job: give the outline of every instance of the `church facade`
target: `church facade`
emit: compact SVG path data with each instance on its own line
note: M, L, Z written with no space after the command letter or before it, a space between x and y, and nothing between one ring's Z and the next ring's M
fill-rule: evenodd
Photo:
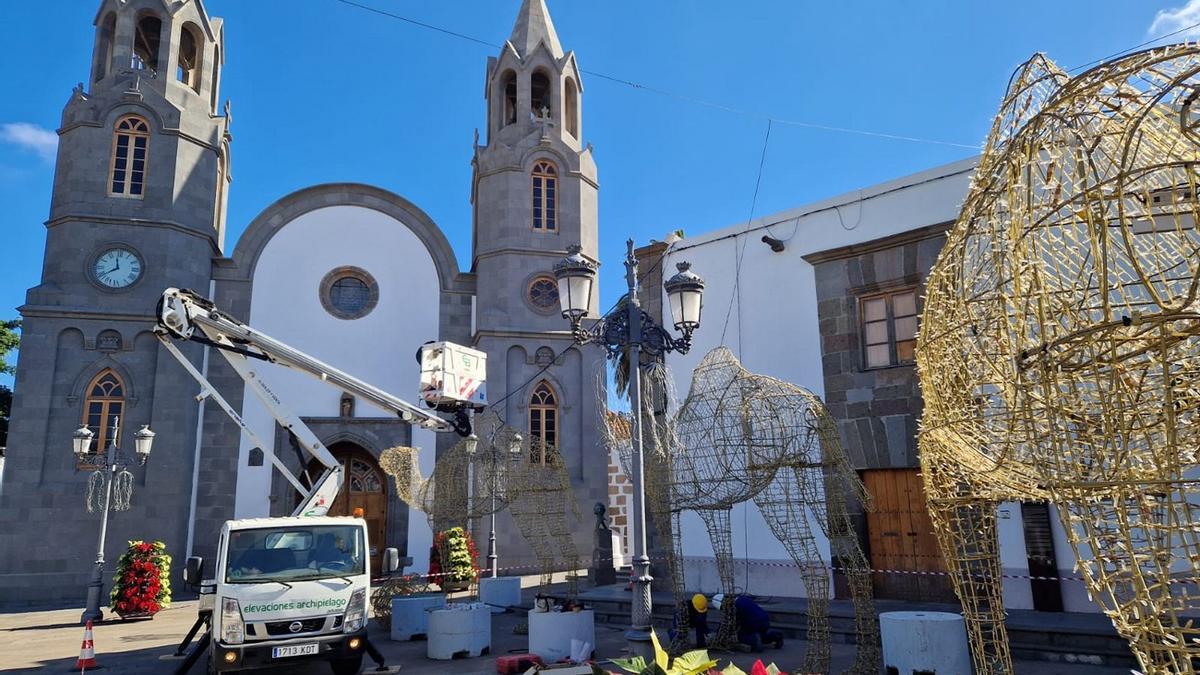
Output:
M110 517L106 560L114 561L130 539L162 539L179 562L186 555L212 556L219 527L225 519L288 514L297 497L271 466L272 453L297 473L309 463L219 355L193 343L183 351L271 448L255 447L217 405L197 397L199 386L160 346L153 334L156 301L166 287L190 288L212 297L220 308L254 327L388 391L415 401L419 370L412 354L427 340L451 340L488 353L488 396L507 423L555 447L567 467L581 514L607 498L607 458L601 439L604 351L575 345L560 314L551 268L573 243L597 259L597 170L590 145L583 141L582 84L574 53L562 48L543 0L523 0L511 37L486 68L486 138L462 149L472 165L473 241L470 270L462 270L442 230L416 205L397 194L365 184L320 184L280 198L252 221L230 251L225 248L225 205L232 181L230 115L218 98L225 46L221 20L208 15L201 0L103 0L95 16L96 38L90 81L74 90L63 113L42 277L20 309L24 322L5 472L0 487L0 606L82 601L94 557L100 516L83 508L88 485L110 439L132 456L132 433L147 424L157 435L147 464L134 466L131 507ZM432 536L423 514L409 511L377 464L382 450L397 445L419 446L424 474L457 438L425 432L300 374L265 365L260 373L346 466L347 480L334 512L365 511L374 548L397 547L423 572ZM523 572L533 562L508 518L498 519L499 566ZM93 452L78 459L71 452L71 433L83 424L95 434ZM586 518L572 524L583 559L590 557L592 523ZM475 533L482 554L488 532L480 524Z

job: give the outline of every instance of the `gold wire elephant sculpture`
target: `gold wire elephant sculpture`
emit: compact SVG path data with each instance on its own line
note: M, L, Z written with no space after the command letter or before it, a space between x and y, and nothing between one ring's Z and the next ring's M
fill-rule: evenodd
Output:
M676 534L670 564L677 609L685 602L678 514L688 509L698 512L707 527L724 593L731 605L735 595L730 515L733 505L753 501L797 567L808 596L807 650L803 672L828 672L830 664L830 629L828 620L830 569L823 559L815 530L825 535L848 580L856 612L857 657L851 672L877 674L880 661L878 623L874 609L870 571L846 509L847 487L866 506L870 498L846 458L835 423L820 399L805 389L774 378L748 372L728 348L719 347L708 353L694 372L689 394L672 419L643 415L654 435L657 457L648 464L648 505L659 527L670 526ZM723 610L721 622L711 643L716 649L737 643L736 613ZM670 377L661 369L648 374L650 390L664 390ZM676 622L686 626L686 615L680 612Z
M963 608L977 674L1014 672L1005 628L995 511L1001 500L1045 501L1056 504L1090 594L1129 642L1145 673L1193 673L1200 662L1200 628L1187 617L1200 614L1200 390L1200 235L1196 228L1200 156L1200 46L1167 46L1124 56L1072 77L1039 54L1016 70L1000 107L966 200L928 281L917 348L917 363L925 404L918 440L933 525Z

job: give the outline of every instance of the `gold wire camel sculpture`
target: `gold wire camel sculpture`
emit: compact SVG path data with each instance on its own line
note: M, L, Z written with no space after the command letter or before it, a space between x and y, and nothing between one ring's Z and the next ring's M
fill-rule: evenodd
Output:
M430 477L422 477L415 448L401 447L385 450L380 459L382 469L393 478L400 498L412 507L425 513L434 532L456 527L467 528L472 521L507 509L538 564L541 594L547 593L556 570L567 569L566 599L575 599L578 593L577 571L580 567L580 558L567 519L569 513L578 522L580 513L565 465L555 448L543 445L540 439L530 440L502 421L496 413L489 411L476 416L472 424L477 433L473 447L465 438L441 454Z
M1017 70L1000 107L964 206L929 277L916 356L925 405L919 436L921 462L934 527L963 608L977 674L1014 672L1005 627L996 524L996 504L1009 500L1046 501L1056 504L1090 594L1129 642L1145 673L1192 673L1200 663L1200 629L1190 619L1200 613L1200 417L1200 234L1196 230L1199 153L1200 46L1174 44L1113 59L1073 78L1039 54Z
M830 663L829 598L829 568L823 561L814 528L829 538L833 554L846 572L856 611L857 657L851 673L878 673L880 659L878 625L874 609L869 566L860 548L846 509L847 486L865 506L870 499L846 458L835 423L820 399L805 389L777 379L748 372L728 348L719 347L708 353L694 372L689 394L672 420L652 423L658 455L650 470L649 501L657 523L670 524L676 534L670 562L677 609L684 603L682 552L678 533L679 513L694 509L705 523L712 544L722 587L731 606L735 594L730 515L733 505L753 501L798 568L808 597L806 672L828 672ZM728 647L737 641L736 613L728 606L711 643L715 648ZM669 377L663 369L649 373L651 390L664 388Z

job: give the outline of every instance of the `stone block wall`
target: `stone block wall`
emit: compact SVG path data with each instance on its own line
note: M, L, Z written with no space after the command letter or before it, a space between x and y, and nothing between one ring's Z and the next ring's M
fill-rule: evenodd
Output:
M853 465L859 469L917 467L916 424L923 406L915 366L910 363L884 367L866 368L859 306L861 298L883 292L916 289L920 311L924 281L944 241L945 225L938 225L883 239L806 256L816 275L819 325L826 405L839 424L843 442Z
M825 402L838 425L850 463L860 472L883 469L915 469L919 467L916 436L923 405L915 363L867 368L860 306L862 298L911 289L916 293L918 316L922 306L925 280L944 242L949 223L942 223L879 239L805 256L814 267L817 294ZM925 556L940 556L935 547L920 547L915 532L927 518L899 512L873 517L880 531L870 532L869 519L855 499L847 504L863 549L874 567L926 570L920 563ZM927 578L881 573L874 575L876 596L925 600L952 600L948 587L917 583ZM925 510L921 496L905 494L904 499L893 495L885 509ZM884 547L872 557L872 539L897 544L883 556ZM847 586L835 573L839 597L845 597ZM906 552L903 560L894 556L895 550ZM933 538L924 536L918 540L927 545Z
M621 558L630 551L629 532L633 494L632 483L622 464L620 454L628 449L611 448L609 452L607 514L609 518L609 527L620 536L621 550L614 550L614 557ZM610 411L608 415L608 423L612 434L619 440L627 444L630 442L630 420L626 417Z

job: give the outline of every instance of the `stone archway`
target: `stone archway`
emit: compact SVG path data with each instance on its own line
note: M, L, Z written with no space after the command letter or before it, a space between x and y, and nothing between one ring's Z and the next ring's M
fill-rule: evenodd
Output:
M361 508L368 527L371 570L375 573L380 569L382 551L387 547L388 497L388 486L385 475L372 455L358 444L348 441L343 441L330 444L329 449L338 461L345 467L344 482L329 511L330 516L351 516L356 508ZM310 475L319 475L321 467L315 460L309 465Z

